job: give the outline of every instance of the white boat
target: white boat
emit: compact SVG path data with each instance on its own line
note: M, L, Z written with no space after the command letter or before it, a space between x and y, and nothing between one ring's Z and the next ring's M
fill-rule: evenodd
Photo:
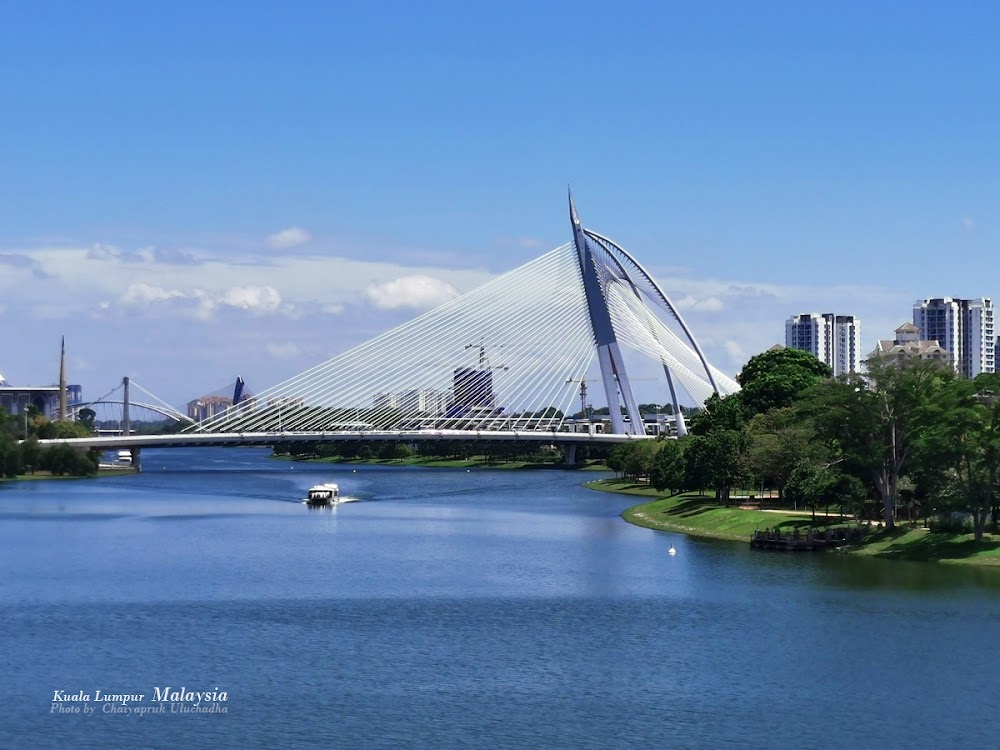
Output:
M308 490L306 502L311 505L329 505L339 502L340 498L338 485L334 483L324 483L312 487Z

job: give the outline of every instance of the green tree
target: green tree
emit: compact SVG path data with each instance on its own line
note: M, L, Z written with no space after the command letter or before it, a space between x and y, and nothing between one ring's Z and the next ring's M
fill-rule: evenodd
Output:
M64 420L49 421L42 418L36 421L37 429L33 432L41 439L58 439L82 437L89 437L92 433L83 423Z
M691 420L689 432L693 435L706 435L711 432L723 430L744 430L747 422L745 410L738 394L722 397L714 394L707 399L703 410L695 414Z
M50 472L55 476L72 475L77 462L77 451L70 445L63 443L58 443L50 446L43 450L40 457L41 468Z
M34 474L39 465L41 450L37 437L32 435L20 444L20 460L23 467L27 470Z
M750 416L778 408L790 406L806 391L818 382L832 377L832 369L808 352L786 347L768 350L751 358L736 377L742 388L738 396Z
M717 430L706 435L696 435L688 437L684 448L685 482L688 487L711 487L714 491L716 500L728 506L732 488L747 478L747 455L749 448L749 436L745 430Z
M97 415L96 411L88 407L79 410L77 414L78 421L87 429L88 433L92 433L96 432L96 428L95 423Z
M535 418L550 419L558 419L563 417L565 413L553 406L549 406L544 409L536 411L533 415Z
M795 466L800 462L807 459L818 460L826 455L825 449L816 439L811 424L797 409L790 407L781 407L753 416L748 425L750 444L747 466L757 479L778 490L779 499L783 499L785 486Z
M361 445L360 443L354 440L345 440L337 444L339 453L343 458L348 459L358 458Z
M619 444L613 448L606 461L609 468L618 475L623 472L625 465L626 458L630 444Z
M3 475L8 478L14 478L23 471L19 451L13 447L6 451L3 457Z
M714 490L716 499L728 505L732 487L746 479L748 475L747 457L750 445L745 409L737 393L720 399L716 393L705 401L705 408L692 418L690 433L684 452L685 457L686 487L710 487Z
M919 447L921 460L932 469L917 475L934 488L938 505L946 509L960 509L971 513L976 543L982 543L988 518L996 512L998 484L1000 477L1000 375L984 373L973 383L958 379L951 385L951 400L940 399L948 409L922 438ZM927 475L937 473L937 479L928 479Z
M801 460L794 467L789 477L786 488L786 498L794 503L796 508L800 505L811 509L814 523L817 506L827 503L837 482L837 478L832 470L827 467L818 465L808 460Z
M983 436L982 457L992 490L992 496L990 513L994 532L1000 530L1000 494L997 490L1000 479L1000 421L1000 373L984 374L978 375L974 382L977 402L982 405L985 414Z
M4 431L0 431L0 474L9 478L15 477L20 471L19 460L20 462L20 448L13 437Z
M846 465L869 475L874 483L883 507L884 521L888 529L894 526L899 482L915 453L924 448L925 456L935 455L929 448L933 436L945 428L958 391L955 372L937 362L914 360L891 362L875 359L868 362L868 375L864 377L854 375L821 383L811 392L806 411L811 414L819 436L826 439Z
M838 470L836 483L831 488L832 495L828 499L827 505L838 504L841 514L846 510L857 519L860 520L862 511L870 494L866 484L856 476Z
M318 443L315 449L316 455L321 458L333 458L340 455L338 445L334 443Z
M670 490L672 494L685 489L686 475L682 440L668 439L662 441L654 458L650 478L651 484L658 490Z
M626 476L636 481L640 479L651 475L657 450L657 443L652 440L642 440L625 444L626 448L623 471Z

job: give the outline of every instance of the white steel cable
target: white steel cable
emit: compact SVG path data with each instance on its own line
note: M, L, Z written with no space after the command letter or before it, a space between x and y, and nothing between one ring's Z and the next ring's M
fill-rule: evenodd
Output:
M547 382L530 352L541 347L548 361L564 359L571 346L592 337L581 298L579 272L571 246L565 246L452 302L256 396L258 408L231 411L201 428L250 431L260 429L318 429L331 417L316 406L323 405L342 414L353 410L362 417L359 422L376 424L413 415L399 414L391 394L406 391L445 391L464 359L474 371L479 363L465 351L479 342L488 349L490 339L503 340L502 331L509 337L501 344L504 360L501 368L491 369L498 352L486 352L496 391L504 381L510 381L512 397L503 399L510 404L557 396L552 384L566 380L563 373L550 374ZM420 359L441 363L436 374L419 371ZM372 399L380 393L389 394L382 409ZM560 328L566 326L579 332L568 336ZM310 403L310 411L296 407L301 403Z
M196 427L200 430L215 432L387 430L428 428L507 429L513 424L558 430L595 360L595 340L576 247L570 243L262 392ZM632 277L632 258L619 258L614 244L590 236L595 268L619 342L629 351L668 367L682 388L698 403L714 391L698 353L656 314L677 315L643 271ZM735 382L709 367L721 390L739 389Z

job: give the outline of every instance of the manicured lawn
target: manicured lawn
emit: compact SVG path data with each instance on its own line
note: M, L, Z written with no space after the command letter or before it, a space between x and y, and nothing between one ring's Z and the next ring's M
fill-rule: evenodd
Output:
M635 484L617 478L586 483L592 489L634 495L648 499L645 503L631 507L622 514L626 521L648 528L671 531L705 537L746 542L756 529L779 529L786 532L811 526L811 512L781 513L719 506L710 494L701 495L690 493L669 497L645 484ZM873 531L863 544L851 548L848 553L882 558L991 566L1000 566L1000 535L987 535L981 545L976 544L972 534L959 534L932 532L926 529L900 527L889 533ZM816 526L824 529L827 525L827 520L817 515ZM852 524L846 522L832 525L847 526Z
M46 471L39 471L34 474L27 474L19 475L15 478L4 478L0 477L0 482L13 481L26 481L41 480L64 479L78 479L83 477L65 475L61 476L56 476Z
M977 545L972 534L960 534L933 532L926 529L899 528L892 533L878 536L852 552L856 554L898 559L996 566L1000 566L1000 535L985 534L982 545Z
M787 532L812 526L811 513L807 511L799 513L779 513L756 510L744 510L734 506L727 508L717 504L712 495L691 493L666 497L660 492L644 484L639 485L621 480L611 479L587 483L590 488L657 499L628 509L622 515L627 521L649 528L673 531L706 537L747 542L756 529L777 529ZM817 516L816 527L826 528L829 524L825 518Z

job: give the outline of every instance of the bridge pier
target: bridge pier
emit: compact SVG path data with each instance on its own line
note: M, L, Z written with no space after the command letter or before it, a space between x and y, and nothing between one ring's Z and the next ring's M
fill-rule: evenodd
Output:
M135 447L123 448L121 452L128 451L129 457L129 465L136 474L142 471L142 466L139 462L139 455L142 449Z
M123 378L123 407L122 430L122 434L127 436L131 433L130 424L130 380L127 376Z
M571 466L576 464L577 447L576 443L565 444L565 465Z

